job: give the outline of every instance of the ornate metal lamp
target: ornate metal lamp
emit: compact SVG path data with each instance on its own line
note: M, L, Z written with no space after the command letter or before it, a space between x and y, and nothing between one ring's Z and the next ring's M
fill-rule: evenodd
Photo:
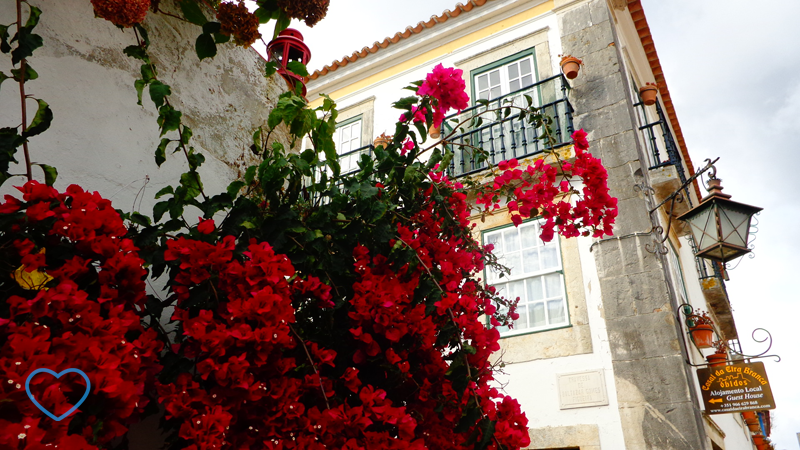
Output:
M311 55L309 47L304 43L302 34L295 29L287 28L279 33L279 35L268 44L267 49L270 59L278 64L277 72L284 78L291 89L294 90L298 82L302 85L302 96L306 95L305 79L301 76L294 73L288 70L287 66L290 61L298 61L305 65L310 61Z
M749 230L752 216L763 209L730 200L731 196L722 192L721 180L716 178L716 169L712 170L708 184L709 195L704 198L698 206L676 218L688 222L693 237L698 249L696 256L724 263L750 252L748 246Z

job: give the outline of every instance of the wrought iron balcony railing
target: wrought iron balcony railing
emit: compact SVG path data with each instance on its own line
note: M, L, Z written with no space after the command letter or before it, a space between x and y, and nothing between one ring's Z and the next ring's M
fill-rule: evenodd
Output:
M660 101L657 99L654 106L647 106L641 101L635 104L640 125L639 129L642 134L647 151L650 158L649 165L651 170L665 166L674 165L682 183L686 183L686 177L681 160L678 148L676 144L663 111ZM652 116L652 110L655 110L655 117L657 120L651 122L647 115Z
M446 147L454 153L448 171L451 176L456 177L478 172L501 161L513 158L522 158L540 153L549 146L545 138L541 127L537 128L520 118L520 114L513 110L510 115L499 120L490 113L484 114L481 121L473 122L473 127L469 127L471 118L489 109L502 108L511 104L523 107L527 106L526 95L531 98L534 106L552 119L551 127L556 143L553 148L569 144L573 128L572 116L574 111L567 98L569 85L562 73L519 90L491 100L488 106L478 105L467 109L458 114L447 117L443 125L442 136L447 136L453 132L455 125L451 119L464 123L448 141Z

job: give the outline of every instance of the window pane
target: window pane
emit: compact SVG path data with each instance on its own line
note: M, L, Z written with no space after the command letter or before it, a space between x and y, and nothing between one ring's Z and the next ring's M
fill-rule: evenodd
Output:
M498 86L500 83L500 70L496 70L489 73L490 83L491 86Z
M515 300L516 298L520 298L520 304L525 303L524 281L518 281L514 282L508 283L508 300Z
M526 280L527 290L527 298L528 302L536 301L544 298L542 290L542 277L534 277Z
M349 140L351 135L351 128L350 126L346 126L342 128L342 140L345 141Z
M498 87L493 87L490 92L491 94L490 99L495 99L501 96L502 94L501 87L497 86Z
M531 248L523 251L523 264L525 273L532 273L537 272L542 269L540 268L539 255L539 250L535 248Z
M528 309L530 317L530 327L541 327L546 325L545 313L544 308L544 303L535 303L537 304L530 305Z
M499 258L503 255L504 251L503 249L503 245L500 233L494 233L486 236L486 243L495 245L492 253Z
M522 236L522 244L523 248L535 247L541 245L541 241L537 233L537 227L531 225L527 226L520 226L520 233Z
M524 59L519 62L520 70L523 75L530 74L531 72L531 62L530 58L525 58L527 59Z
M513 63L508 66L508 71L509 79L514 79L519 77L519 69L517 63Z
M521 88L520 83L521 82L517 79L510 82L509 89L510 87L510 92L513 92L518 90Z
M506 250L507 252L518 251L520 248L519 239L517 229L512 227L506 230L503 234L505 242Z
M549 243L541 250L542 262L542 269L548 269L557 268L559 263L558 259L557 250L556 246ZM555 236L554 239L558 239Z
M518 307L516 311L519 315L519 317L514 323L514 329L516 330L529 328L528 321L528 307L523 305Z
M480 91L478 97L480 99L489 99L489 91L487 90L483 91Z
M531 75L527 75L522 77L522 87L527 87L532 85L533 83L533 78Z
M478 89L482 91L487 89L488 87L488 75L484 75L477 76L477 79Z
M544 276L546 297L562 296L562 289L561 278L560 274L550 274Z
M556 300L548 301L547 304L550 325L563 323L567 320L565 319L564 302L560 299Z
M518 276L521 272L520 253L516 253L508 254L504 256L503 261L501 261L502 264L509 268L511 272L510 276Z
M355 140L356 140L356 147L360 141L361 133L361 122L359 119L359 121L353 124L351 132L351 138Z

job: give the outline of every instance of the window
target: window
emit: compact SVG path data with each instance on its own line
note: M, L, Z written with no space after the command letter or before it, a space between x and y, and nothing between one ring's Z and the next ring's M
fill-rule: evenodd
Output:
M547 244L540 240L540 224L536 221L529 221L517 227L508 227L484 233L484 243L494 245L493 254L498 257L499 262L510 269L510 274L500 277L498 272L490 269L486 271L487 283L496 287L501 296L512 299L520 298L517 310L519 317L514 323L513 329L500 326L499 330L504 336L568 325L568 316L559 244L557 237Z
M481 99L493 100L508 94L533 85L536 80L532 53L515 60L510 62L500 61L497 66L484 70L474 75L474 87L476 98ZM521 95L515 97L516 101L519 96L521 100Z
M352 172L358 169L358 161L362 152L357 150L361 150L362 124L362 120L360 115L338 124L333 137L339 159L342 174Z

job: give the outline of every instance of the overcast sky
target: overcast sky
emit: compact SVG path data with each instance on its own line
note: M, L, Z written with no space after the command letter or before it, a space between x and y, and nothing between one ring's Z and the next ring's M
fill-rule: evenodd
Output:
M751 339L750 333L759 326L768 329L774 338L772 352L781 355L782 362L765 361L777 405L773 427L773 439L778 450L795 450L799 448L796 433L800 431L800 390L797 386L800 369L799 332L800 307L793 281L800 279L793 271L793 254L800 250L798 195L800 155L796 134L800 127L800 60L797 46L800 41L800 3L796 0L770 0L768 9L744 0L642 0L645 11L688 148L696 167L701 167L705 158L722 157L716 166L726 191L734 200L766 208L760 215L754 259L744 258L736 269L730 272L731 279L727 285L744 353L756 354L765 348ZM456 0L407 0L400 2L365 0L333 0L327 18L312 29L293 23L304 35L312 53L310 69L316 69L442 11L454 8Z

